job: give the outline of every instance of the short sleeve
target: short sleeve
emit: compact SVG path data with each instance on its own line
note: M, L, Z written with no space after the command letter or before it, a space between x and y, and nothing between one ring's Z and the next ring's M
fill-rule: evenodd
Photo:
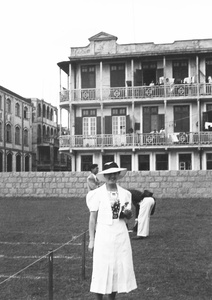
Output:
M86 203L88 207L89 211L98 211L99 207L100 197L98 195L98 189L97 189L90 191L86 196Z

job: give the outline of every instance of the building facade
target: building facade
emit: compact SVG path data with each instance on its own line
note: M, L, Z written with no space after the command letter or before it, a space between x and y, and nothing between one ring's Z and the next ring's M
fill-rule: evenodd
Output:
M212 39L179 41L169 44L144 43L140 44L117 44L117 37L104 32L100 33L90 38L88 46L71 48L69 60L57 63L60 69L60 115L64 110L68 113L69 135L60 135L60 151L72 155L72 171L87 171L91 163L98 163L101 169L105 162L114 160L122 167L127 167L129 171L162 170L212 170Z
M13 92L1 86L0 87L0 172L23 171L31 171L32 155L32 107L31 100L20 96Z
M60 127L58 124L58 109L50 104L42 100L31 98L25 98L1 86L0 87L0 172L5 172L44 171L69 171L71 168L71 163L70 156L63 153L59 153L59 133Z

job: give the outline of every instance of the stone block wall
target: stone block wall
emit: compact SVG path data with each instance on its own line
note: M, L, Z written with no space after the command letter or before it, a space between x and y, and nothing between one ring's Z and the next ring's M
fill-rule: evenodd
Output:
M87 190L86 179L90 172L9 172L7 173L0 173L0 197L71 197L85 197ZM155 197L160 198L212 198L212 171L205 171L143 171L127 172L126 176L118 183L125 188L133 188L143 190L148 189L154 192Z

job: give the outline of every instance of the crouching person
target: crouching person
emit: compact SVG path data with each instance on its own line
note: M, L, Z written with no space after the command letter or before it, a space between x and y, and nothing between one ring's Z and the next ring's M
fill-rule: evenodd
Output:
M153 197L153 193L145 189L143 193L137 190L128 190L131 192L132 196L132 201L135 207L136 211L136 217L135 221L134 230L135 231L137 232L137 236L132 239L143 239L149 236L150 224L150 216L153 215L155 210L156 204L155 198Z

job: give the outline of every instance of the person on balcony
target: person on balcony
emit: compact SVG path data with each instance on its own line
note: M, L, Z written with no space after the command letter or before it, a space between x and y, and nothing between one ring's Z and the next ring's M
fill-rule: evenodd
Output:
M97 178L104 184L99 188L89 192L86 197L87 205L90 211L89 226L89 243L88 248L89 252L93 253L93 267L90 291L95 293L96 299L101 300L103 299L103 295L107 295L110 300L115 299L117 293L127 293L137 288L133 265L132 252L129 235L125 220L132 217L131 204L131 193L125 189L117 185L117 181L125 176L127 169L125 168L119 168L115 162L109 162L104 165L104 171L97 173Z
M100 186L100 183L96 176L96 174L97 174L99 170L98 168L98 164L92 164L90 168L90 172L91 172L87 178L87 186L88 192L97 188Z

